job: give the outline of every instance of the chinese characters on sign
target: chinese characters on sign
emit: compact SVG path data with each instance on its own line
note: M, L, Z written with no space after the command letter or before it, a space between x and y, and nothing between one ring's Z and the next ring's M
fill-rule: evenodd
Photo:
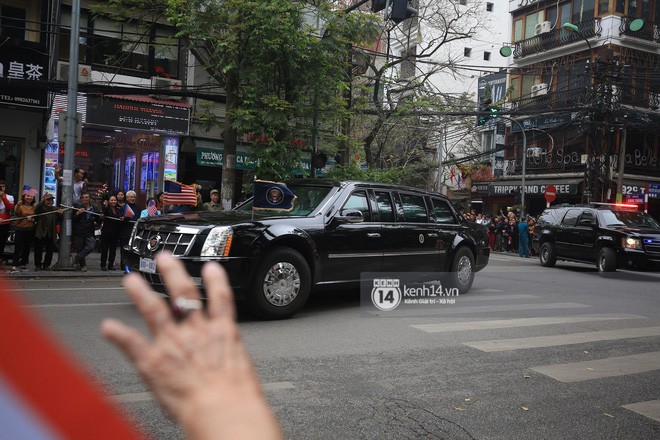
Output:
M0 45L0 78L11 80L8 85L0 85L0 103L32 107L47 107L47 91L29 85L18 81L36 81L48 79L48 55L46 50L40 46L37 50L25 50L28 48L6 45ZM12 83L13 79L17 81Z

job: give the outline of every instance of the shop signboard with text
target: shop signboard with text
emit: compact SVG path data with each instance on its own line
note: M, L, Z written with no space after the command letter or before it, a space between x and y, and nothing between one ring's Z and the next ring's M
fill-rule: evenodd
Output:
M48 90L30 86L30 81L48 81L48 52L44 46L37 45L33 49L28 42L24 42L25 46L14 46L7 44L0 44L0 77L2 81L0 85L0 103L29 107L45 108L48 104Z
M104 96L88 96L86 123L114 127L187 134L188 130L189 116L190 111L189 107L170 104L161 101L147 102Z

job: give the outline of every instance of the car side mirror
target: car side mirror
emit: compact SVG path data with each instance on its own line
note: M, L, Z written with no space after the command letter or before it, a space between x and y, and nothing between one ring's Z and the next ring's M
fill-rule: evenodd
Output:
M354 209L348 209L344 210L341 210L339 214L334 219L342 223L360 223L364 221L364 217L361 211Z

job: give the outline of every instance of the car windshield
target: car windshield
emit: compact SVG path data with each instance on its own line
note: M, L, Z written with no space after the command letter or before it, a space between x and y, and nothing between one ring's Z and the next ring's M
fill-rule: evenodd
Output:
M643 228L660 229L660 224L652 217L646 213L640 211L626 210L600 210L599 215L602 223L607 226L621 226L637 228Z
M327 186L288 185L288 188L293 192L296 197L293 204L293 209L289 210L269 209L258 209L253 212L257 216L306 216L313 212L316 208L322 204L329 195L333 187ZM244 212L248 212L252 211L252 198L236 208L236 211Z

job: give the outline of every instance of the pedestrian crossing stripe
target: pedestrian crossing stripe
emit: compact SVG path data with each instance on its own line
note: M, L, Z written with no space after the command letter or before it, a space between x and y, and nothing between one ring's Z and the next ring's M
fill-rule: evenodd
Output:
M75 360L52 338L36 316L9 291L9 281L0 277L0 332L3 336L0 341L0 418L3 438L68 439L77 440L98 439L138 439L143 437L133 426L126 421L112 404L104 398L100 386L78 367ZM27 424L35 428L30 432ZM6 433L19 433L14 436Z
M513 351L514 350L538 348L586 343L591 342L617 340L643 337L660 336L660 326L656 327L650 327L632 328L590 332L521 338L467 342L463 344L485 352Z
M660 423L660 400L651 400L653 401L640 402L624 405L622 407L629 410L656 421Z
M472 331L525 327L590 322L617 320L647 319L641 315L623 314L594 314L592 315L560 316L491 320L450 322L412 325L412 327L425 332L432 333L439 333L461 331Z
M571 363L540 366L532 368L532 370L559 381L567 383L574 382L643 373L653 371L660 369L660 352L651 352L626 356L614 357L602 359Z

